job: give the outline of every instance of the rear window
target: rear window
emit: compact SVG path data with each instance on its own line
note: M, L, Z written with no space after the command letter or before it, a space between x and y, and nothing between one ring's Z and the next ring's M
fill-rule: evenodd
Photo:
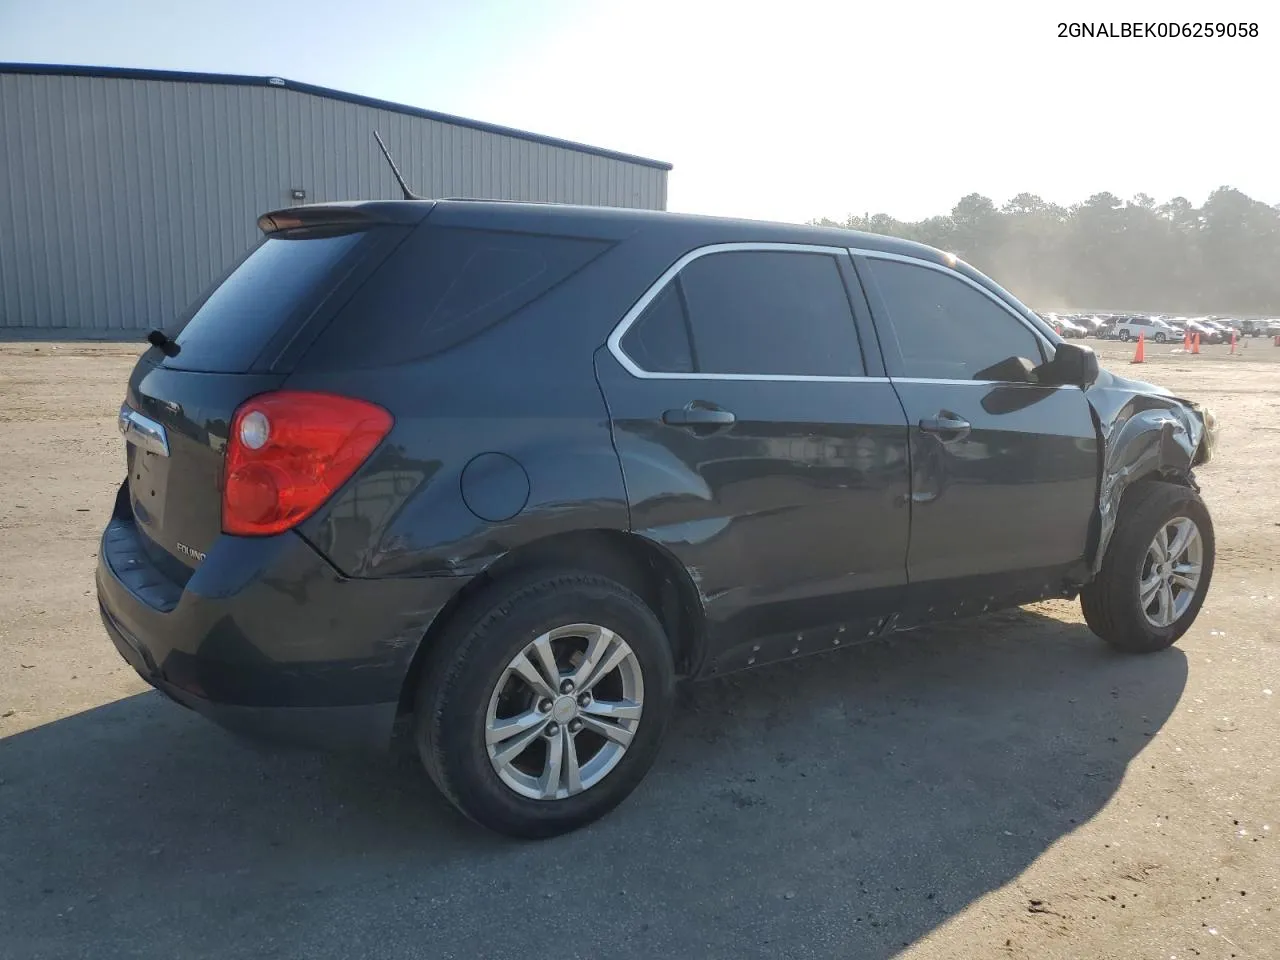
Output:
M369 232L356 232L334 235L299 238L272 236L259 243L197 304L187 320L179 323L175 339L181 349L178 355L165 361L167 367L210 372L239 372L248 371L275 334L302 319L342 277L344 264L351 259Z
M305 360L308 367L379 366L408 362L448 350L513 316L582 269L611 245L606 241L560 236L503 232L423 225L397 248L357 292L311 348Z

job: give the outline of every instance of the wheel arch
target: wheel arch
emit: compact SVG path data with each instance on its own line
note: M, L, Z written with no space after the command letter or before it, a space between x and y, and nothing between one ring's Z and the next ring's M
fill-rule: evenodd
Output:
M1101 567L1127 493L1139 485L1155 481L1174 483L1199 491L1192 471L1204 438L1195 417L1174 400L1139 394L1105 422L1096 408L1103 444L1099 497L1097 532L1090 561L1091 574L1096 576Z
M650 607L668 635L678 675L696 674L706 654L705 617L700 593L687 569L669 551L643 536L613 529L589 529L553 534L524 544L493 560L485 569L465 585L435 617L421 639L402 684L398 713L402 717L413 712L413 701L437 640L466 606L489 588L514 574L539 566L549 569L579 569L607 576L632 590Z
M1081 590L1082 613L1091 630L1113 647L1126 653L1152 653L1166 648L1182 636L1198 614L1211 582L1214 565L1214 538L1212 518L1192 483L1179 482L1182 478L1147 474L1127 487L1123 496L1124 506L1117 521L1113 541L1097 577ZM1174 618L1157 622L1148 615L1153 597L1142 597L1141 586L1147 575L1168 577L1168 573L1146 565L1155 533L1181 515L1192 519L1205 543L1193 595L1181 611L1173 610ZM1168 602L1173 603L1173 594L1168 594Z

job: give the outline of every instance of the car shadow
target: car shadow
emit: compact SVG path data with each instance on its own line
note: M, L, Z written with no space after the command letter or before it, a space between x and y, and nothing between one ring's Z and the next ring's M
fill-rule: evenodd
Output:
M1057 840L1099 812L1177 703L1186 681L1186 658L1177 649L1144 658L1114 655L1082 627L1019 610L898 635L892 640L687 687L660 761L636 793L611 816L575 834L543 843L517 843L489 835L454 813L411 762L359 761L247 744L156 695L143 693L0 741L0 954L28 957L298 957L779 956L889 957L988 892L1010 881Z

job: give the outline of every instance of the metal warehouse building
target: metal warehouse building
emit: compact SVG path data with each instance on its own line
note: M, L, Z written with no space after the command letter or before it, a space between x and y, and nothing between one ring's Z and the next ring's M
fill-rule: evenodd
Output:
M277 78L0 63L0 332L111 337L143 332L171 320L257 239L256 217L267 210L304 202L398 198L401 194L372 134L378 130L412 189L423 196L514 199L664 209L669 164Z

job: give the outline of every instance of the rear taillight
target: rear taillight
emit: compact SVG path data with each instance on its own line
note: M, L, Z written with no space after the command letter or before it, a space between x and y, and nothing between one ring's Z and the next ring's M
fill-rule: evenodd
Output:
M244 403L235 413L228 438L222 499L222 531L238 535L270 535L289 529L315 512L363 463L391 429L393 418L386 410L369 402L328 394L296 391L282 391L258 396Z

